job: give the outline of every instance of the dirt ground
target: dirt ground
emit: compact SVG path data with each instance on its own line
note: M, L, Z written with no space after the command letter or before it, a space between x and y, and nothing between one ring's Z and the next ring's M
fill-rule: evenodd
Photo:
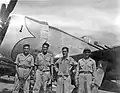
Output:
M102 83L101 87L100 86L99 93L120 93L120 85L117 85L116 83L109 81L106 80ZM14 80L13 78L10 79L10 78L9 79L7 77L0 78L0 93L12 93L12 90L14 85L13 79ZM55 92L56 91L56 88L55 87L53 87L53 91L48 93L57 93ZM75 91L71 93L77 93ZM3 78L5 78L3 79Z

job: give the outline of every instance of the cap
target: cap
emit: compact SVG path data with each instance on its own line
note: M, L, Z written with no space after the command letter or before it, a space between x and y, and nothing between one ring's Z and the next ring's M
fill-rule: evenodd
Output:
M83 51L83 53L87 52L91 53L91 50L89 48L85 48Z

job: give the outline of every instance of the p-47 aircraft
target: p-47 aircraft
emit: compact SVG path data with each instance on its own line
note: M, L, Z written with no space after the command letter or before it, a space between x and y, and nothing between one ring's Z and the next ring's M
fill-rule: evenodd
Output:
M0 58L0 63L2 67L0 68L0 72L1 76L4 75L14 75L15 73L15 63L14 65L15 59L18 53L22 52L22 45L26 43L29 43L31 46L31 54L35 55L36 50L39 51L41 50L41 45L45 42L49 42L51 46L50 47L50 52L54 53L55 59L59 58L60 56L60 51L63 46L68 46L70 49L70 56L72 56L77 62L83 56L82 51L80 48L84 49L83 43L85 46L85 44L91 46L93 50L91 57L96 60L97 64L98 62L99 73L101 72L102 74L98 74L99 77L98 84L100 86L103 80L103 76L105 80L106 79L110 79L108 80L115 79L113 80L119 79L119 59L120 47L118 46L119 47L108 48L108 47L104 49L102 48L98 45L88 43L82 39L76 37L61 30L51 26L49 26L47 22L39 21L29 17L20 15L12 15L14 16L10 16L10 19L7 24L8 24L8 27L5 32L6 32L4 37L1 43L0 48L1 57ZM101 66L100 68L99 64L100 62ZM74 81L74 76L73 79Z
M9 76L13 75L14 77L15 73L15 63L14 65L15 59L18 53L22 52L22 48L23 44L28 43L31 45L31 54L35 55L36 50L37 51L41 51L41 46L44 42L48 42L50 45L50 51L48 52L52 52L54 54L55 58L55 60L60 57L61 53L60 52L62 47L65 46L69 47L70 49L70 56L71 56L77 61L81 58L83 57L82 50L83 50L85 46L90 46L92 51L93 51L91 57L96 60L98 69L98 78L97 85L100 87L102 83L102 81L106 79L109 80L118 80L120 79L119 68L120 62L119 64L120 59L119 61L120 55L119 57L120 50L120 46L114 47L112 48L100 46L99 44L92 44L87 42L83 39L82 38L78 38L74 36L59 29L49 25L48 23L43 21L39 21L30 17L21 15L12 15L10 16L8 15L4 23L5 23L4 26L2 26L1 30L3 34L0 34L2 38L1 37L0 52L1 53L0 60L0 74L1 76L5 75L9 75ZM72 79L74 83L74 76L72 76Z

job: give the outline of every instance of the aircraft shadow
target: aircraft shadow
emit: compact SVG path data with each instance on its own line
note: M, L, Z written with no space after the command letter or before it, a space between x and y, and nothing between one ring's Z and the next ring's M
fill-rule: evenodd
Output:
M0 93L11 93L13 92L6 89L3 89Z
M102 90L111 92L120 93L120 86L113 82L106 80L104 80L104 81L99 89ZM14 81L12 80L8 80L0 78L0 82L10 84L14 84ZM8 89L2 89L4 90L0 91L0 93L11 93L13 92L6 90ZM75 89L71 92L73 93L77 93L77 89ZM52 91L52 93L55 93L55 91ZM50 91L50 93L51 93L51 92Z
M3 83L10 84L14 84L14 80L9 80L1 78L0 77L0 82Z
M120 93L120 85L117 84L113 82L106 80L105 79L100 88L100 90L101 90L113 92Z

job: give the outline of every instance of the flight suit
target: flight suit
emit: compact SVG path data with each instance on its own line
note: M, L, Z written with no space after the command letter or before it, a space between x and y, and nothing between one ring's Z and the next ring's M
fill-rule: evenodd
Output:
M34 66L34 59L32 55L30 54L29 53L26 57L23 53L21 53L17 55L15 63L19 65L18 69L19 71L19 76L24 78L25 76L26 75L27 75L30 69L30 67ZM15 83L13 91L13 93L18 93L19 89L20 86L18 85L20 84L19 79L16 73L15 78ZM29 76L26 81L25 84L24 89L24 93L29 93L29 88L30 80L30 76Z
M96 65L95 61L91 58L85 59L83 58L79 60L78 63L76 75L76 83L79 83L77 84L78 86L78 93L92 93L92 88L95 81L96 75Z
M35 84L33 89L33 93L39 93L41 86L42 85L43 85L44 91L45 93L46 91L47 84L51 77L50 74L50 68L49 67L52 63L53 65L53 55L51 53L47 53L45 56L43 53L38 53L37 57L36 58L35 63L38 67L38 69L36 71L36 79Z
M57 93L71 93L70 89L71 90L70 88L71 84L70 70L72 66L73 65L77 65L77 61L76 63L72 57L67 57L66 59L60 58L59 58L55 64L56 66L55 67L56 71L58 71L57 85L56 92Z

